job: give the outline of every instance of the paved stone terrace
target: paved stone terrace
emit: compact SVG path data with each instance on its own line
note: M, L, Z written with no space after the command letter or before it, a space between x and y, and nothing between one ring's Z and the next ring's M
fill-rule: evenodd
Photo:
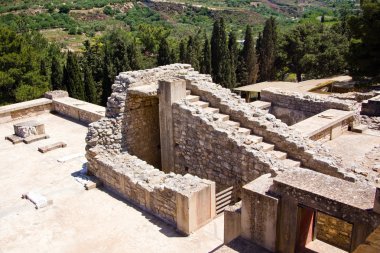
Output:
M84 153L85 143L84 138L88 129L85 126L55 115L47 113L42 115L0 125L0 252L94 252L165 252L211 252L223 243L223 216L219 217L214 221L188 237L183 237L176 232L174 228L128 203L121 200L111 193L100 189L85 191L82 185L75 181L71 174L81 169L85 158L77 158L64 163L57 162L58 158L73 154ZM11 134L13 130L13 123L27 120L37 120L45 124L47 132L52 138L27 145L22 143L14 145L4 140L4 136ZM45 208L36 210L31 202L21 199L21 194L32 190L37 191L53 200L53 204ZM37 151L38 147L56 141L64 141L69 145L65 148L56 150L43 154Z

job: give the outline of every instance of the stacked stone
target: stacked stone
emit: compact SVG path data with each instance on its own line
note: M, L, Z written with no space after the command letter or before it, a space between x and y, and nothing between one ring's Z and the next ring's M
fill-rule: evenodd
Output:
M271 173L274 177L279 172L287 169L280 160L276 159L265 152L259 144L249 143L244 135L237 133L236 129L228 126L222 122L214 118L212 114L205 113L192 105L185 102L180 104L174 104L173 112L174 126L174 138L176 143L175 152L175 172L183 174L188 173L198 176L202 178L207 178L217 183L217 191L220 191L231 186L241 186L257 178L262 174Z
M86 139L87 144L86 151L100 144L106 152L117 153L122 151L125 146L123 142L122 134L128 126L125 125L125 114L126 104L128 89L140 86L149 85L158 85L158 80L171 77L178 75L185 75L193 70L189 64L174 64L172 65L164 66L153 69L125 72L120 73L116 78L115 83L112 87L113 92L108 99L106 113L106 117L97 122L90 124L88 133Z
M172 173L166 174L134 156L132 156L126 153L116 155L92 156L89 161L91 165L91 172L96 176L102 179L105 185L116 191L122 196L135 203L141 207L152 212L161 218L173 224L176 224L176 216L177 208L176 199L177 193L188 196L206 186L205 181L195 176L189 175L182 176Z
M277 88L269 88L261 91L261 99L265 101L271 102L277 106L292 109L305 111L310 112L317 114L326 110L330 109L334 109L348 111L352 111L356 110L356 102L348 100L342 100L334 97L328 96L323 96L307 93L303 93L287 91L281 90Z
M264 137L265 140L276 145L279 150L286 152L292 158L301 161L305 167L322 173L351 181L354 181L358 179L348 168L344 168L342 162L341 158L331 155L328 149L324 147L320 144L302 136L298 131L290 128L271 114L269 114L247 103L237 95L233 93L229 90L208 81L203 81L203 75L193 73L185 77L187 81L187 89L190 89L194 95L200 96L202 100L209 102L212 106L220 109L222 113L230 115L231 119L241 123L243 127L251 129L254 134Z

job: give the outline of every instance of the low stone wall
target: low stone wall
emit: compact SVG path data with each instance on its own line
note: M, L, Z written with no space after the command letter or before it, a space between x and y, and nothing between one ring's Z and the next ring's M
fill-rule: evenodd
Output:
M187 89L191 90L193 94L200 96L202 100L209 102L212 106L220 109L222 113L230 115L231 119L240 122L241 126L252 130L253 133L263 137L266 142L273 143L278 150L288 153L289 157L301 161L304 167L332 176L345 179L350 181L354 181L358 179L356 176L343 166L341 159L338 157L332 156L328 150L320 144L302 136L298 131L292 129L274 116L254 107L235 94L231 93L231 91L213 83L207 81L207 76L196 74L185 76L187 83Z
M349 100L343 100L327 96L323 96L315 94L305 94L296 92L284 91L277 88L268 88L261 91L261 100L271 102L272 106L269 112L287 124L292 125L308 118L329 109L335 109L347 111L353 111L357 109L356 102Z
M80 100L68 97L64 97L62 98L57 98L53 99L53 110L58 113L65 116L72 118L81 122L87 124L94 122L104 117L105 113L105 108L97 105L88 103Z
M203 180L199 178L188 174L184 176L173 174L175 173L166 174L134 156L125 153L114 156L97 156L98 150L95 149L87 151L87 158L89 162L89 172L99 178L105 185L115 191L129 201L148 211L169 223L177 226L180 231L189 234L210 220L215 216L215 184L207 180Z
M58 90L56 91L51 91L46 93L44 98L37 99L23 102L0 107L0 123L4 123L23 118L27 118L49 112L56 112L60 114L77 120L86 124L99 120L102 116L103 118L105 113L105 108L94 104L92 104L79 100L68 97L68 93L65 91Z
M52 109L52 101L49 99L43 98L39 98L41 99L37 99L29 101L13 104L0 107L0 123L4 123L12 121L18 119L22 118L26 118L37 115L42 114L46 112L50 112Z
M380 116L380 95L370 99L366 102L364 102L362 103L361 114L371 116Z

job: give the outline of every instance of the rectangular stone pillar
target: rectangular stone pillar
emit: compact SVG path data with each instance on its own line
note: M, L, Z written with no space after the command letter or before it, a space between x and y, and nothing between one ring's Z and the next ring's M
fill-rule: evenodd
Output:
M276 235L277 225L278 209L279 199L269 195L268 192L273 182L270 174L266 174L249 183L243 187L242 192L241 228L241 236L246 239L251 241L260 246L274 253L276 249Z
M291 197L286 196L282 196L280 202L280 209L277 236L277 248L276 252L283 253L294 253L295 249L297 232L297 227L298 205L297 200Z
M166 174L172 171L174 167L174 131L173 127L172 106L173 103L177 102L186 97L186 84L185 80L181 80L177 80L167 81L159 81L159 112L160 134L161 159L162 163L162 169Z
M357 223L353 224L351 239L351 248L350 252L353 252L358 246L366 241L366 239L372 231L371 226L371 225L366 223L360 222L355 222Z
M215 207L214 209L215 201L213 198L215 197L215 182L206 181L203 188L202 186L198 191L185 194L177 192L176 197L176 205L177 209L176 218L177 229L182 232L188 235L195 231L202 226L206 224L215 217Z
M374 205L373 211L379 214L380 214L380 188L377 187L376 190Z

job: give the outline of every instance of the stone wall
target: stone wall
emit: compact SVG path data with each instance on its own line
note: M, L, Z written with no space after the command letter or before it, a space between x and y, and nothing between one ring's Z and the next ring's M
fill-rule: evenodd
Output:
M273 103L272 104L269 112L287 124L292 125L308 118L329 109L335 109L347 111L353 111L357 109L357 102L350 100L343 100L331 97L314 94L305 94L296 92L284 91L277 88L268 88L261 91L261 100Z
M341 158L331 155L328 149L317 143L305 137L282 122L274 116L263 111L253 106L234 94L229 90L208 81L206 76L195 73L184 77L187 81L187 89L190 89L194 95L200 96L202 100L209 102L212 107L219 108L222 113L230 115L230 119L240 122L241 126L252 130L253 133L264 138L264 141L274 144L278 150L288 153L288 157L301 161L304 167L332 176L352 181L359 179L346 168L342 164Z
M49 112L52 110L52 101L49 99L43 98L39 98L41 99L37 99L29 101L13 104L0 107L0 123L4 123L12 121L17 119L26 118Z
M68 97L64 97L60 98L53 98L53 110L58 113L65 116L69 117L85 124L88 124L96 121L104 117L105 113L105 108L97 105L88 103L80 100Z
M323 241L342 249L348 251L350 250L351 238L352 228L352 224L325 214L318 211L317 215L316 234L317 232L316 238Z
M90 124L86 140L87 144L86 148L89 167L89 172L95 175L109 187L131 202L135 203L140 207L170 223L175 224L180 231L188 234L203 225L215 216L215 183L188 174L182 175L177 175L173 173L166 174L141 159L145 159L152 164L159 164L158 147L159 142L158 115L157 107L158 103L157 95L158 81L166 78L185 74L193 70L189 65L178 64L146 70L120 73L113 86L113 92L108 100L105 118Z
M124 149L157 168L161 168L160 139L159 119L158 98L151 96L140 96L127 94L126 107L125 112L126 112L124 124L129 126L123 129L123 135L126 136L125 141L123 144Z
M98 156L96 150L92 150L86 154L90 165L89 172L99 178L106 186L115 191L120 195L125 198L169 223L175 225L184 233L189 234L200 226L214 217L215 213L212 206L215 195L214 183L188 174L184 176L173 174L175 173L166 174L134 156L125 153L113 156Z
M379 117L380 115L380 95L369 99L369 100L362 103L361 114L371 116L375 116Z
M279 171L287 169L279 160L272 158L263 151L259 150L258 144L250 143L246 142L246 138L237 134L230 128L226 128L225 124L215 119L211 115L197 109L187 102L183 101L183 103L173 105L174 135L175 147L174 172L182 174L190 173L216 182L217 193L231 186L236 187L238 196L240 193L240 188L245 184L255 179L263 174L270 173L275 176Z

